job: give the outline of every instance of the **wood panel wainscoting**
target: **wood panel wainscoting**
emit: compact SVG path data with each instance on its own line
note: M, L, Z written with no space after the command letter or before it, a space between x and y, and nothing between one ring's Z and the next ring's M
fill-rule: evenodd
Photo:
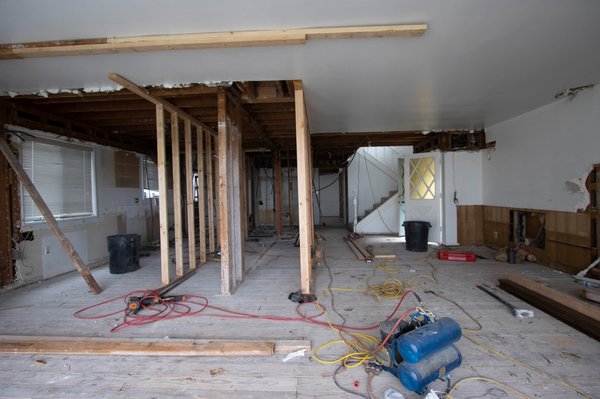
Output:
M542 248L522 244L522 248L535 255L540 263L555 269L574 275L592 262L595 235L592 234L591 212L571 212L477 205L462 205L457 207L458 227L458 240L461 245L484 245L494 248L501 248L512 244L511 231L511 212L516 211L543 214L545 219L545 242Z

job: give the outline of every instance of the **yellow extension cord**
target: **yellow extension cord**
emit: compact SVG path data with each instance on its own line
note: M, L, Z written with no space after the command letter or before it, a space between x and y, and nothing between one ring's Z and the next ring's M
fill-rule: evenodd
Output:
M329 364L343 363L346 368L355 368L371 360L378 359L387 363L388 359L382 359L372 353L380 340L368 334L354 333L349 333L336 328L331 323L328 312L317 302L317 306L327 314L329 327L340 335L340 339L329 341L319 346L311 355L318 363ZM437 283L436 279L429 275L416 275L404 283L400 280L392 276L402 271L388 267L390 261L386 260L375 266L373 273L367 280L367 288L362 289L354 288L331 288L331 291L352 292L365 292L373 296L378 303L383 299L399 299L412 281L421 278L427 278ZM477 346L495 355L527 368L577 393L587 399L593 399L592 397L580 389L559 378L552 375L536 367L514 358L476 341L470 336L462 335L468 340ZM468 381L481 381L495 384L525 399L530 399L529 396L495 379L477 376L464 378L455 383L447 395L445 399L455 399L451 395L458 387ZM318 353L322 350L335 344L345 344L347 348L347 354L332 360L325 360L318 357ZM462 329L466 332L474 333L482 329L481 324L456 302L439 294L435 294L443 299L454 304L479 326L473 329ZM369 280L375 276L377 269L386 272L390 277L380 284L369 285ZM344 334L353 337L350 339L344 338Z

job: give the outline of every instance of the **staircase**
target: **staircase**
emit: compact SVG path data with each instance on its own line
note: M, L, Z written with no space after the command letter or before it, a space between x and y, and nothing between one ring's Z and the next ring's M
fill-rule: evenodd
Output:
M389 196L383 197L381 198L380 202L373 204L371 209L366 210L364 214L363 215L358 217L359 222L366 218L384 204L393 197L397 196L398 195L398 191L390 191L388 195Z
M400 206L398 198L398 187L401 183L399 162L406 150L398 151L393 147L361 147L357 152L348 168L348 204L350 229L355 229L356 233L375 234L399 234L399 214ZM354 222L355 213L357 217L355 227ZM356 211L354 207L354 199L356 199Z

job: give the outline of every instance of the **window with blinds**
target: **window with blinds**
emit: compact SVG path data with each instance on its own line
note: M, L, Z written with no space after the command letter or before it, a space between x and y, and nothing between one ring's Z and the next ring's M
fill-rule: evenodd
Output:
M35 138L23 142L21 149L21 160L23 167L31 179L52 212L57 219L77 218L91 216L95 216L94 159L93 148ZM43 217L29 195L26 190L22 190L22 211L24 223L30 223L44 221Z

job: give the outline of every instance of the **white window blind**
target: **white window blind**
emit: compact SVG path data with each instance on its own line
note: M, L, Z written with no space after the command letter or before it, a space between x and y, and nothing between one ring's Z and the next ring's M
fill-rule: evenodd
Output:
M93 149L86 147L40 139L31 139L23 142L21 149L21 159L23 167L31 179L52 212L57 219L63 219L90 216L95 215L93 165ZM41 214L26 190L22 190L22 210L24 222L36 222L45 220Z

